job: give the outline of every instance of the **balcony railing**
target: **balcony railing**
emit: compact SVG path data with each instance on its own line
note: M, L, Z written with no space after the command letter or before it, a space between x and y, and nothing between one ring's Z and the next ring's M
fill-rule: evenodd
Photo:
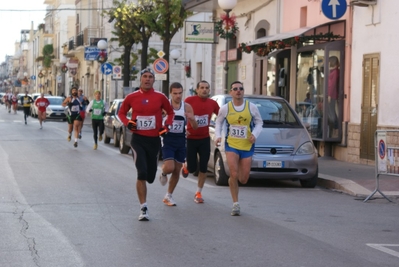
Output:
M83 32L80 32L76 37L76 45L77 47L82 46L84 46L84 37Z
M75 46L74 38L73 37L69 39L68 44L68 51L72 50L76 47Z

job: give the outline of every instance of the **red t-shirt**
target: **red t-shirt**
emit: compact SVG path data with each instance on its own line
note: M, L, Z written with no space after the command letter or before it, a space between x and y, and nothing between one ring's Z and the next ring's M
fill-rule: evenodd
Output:
M127 95L122 104L118 113L118 115L122 122L127 126L129 120L126 116L130 109L132 109L132 116L131 120L137 120L137 130L133 132L144 136L156 137L159 136L159 131L162 127L162 109L168 114L165 124L172 125L174 114L173 109L168 99L163 93L156 91L153 88L148 91L139 90Z
M36 107L38 107L38 110L42 112L45 112L48 105L49 107L50 103L48 99L43 97L43 98L41 97L39 98L37 98L37 100L35 102Z
M185 102L191 105L193 109L194 113L198 126L197 130L194 130L191 126L191 124L187 124L187 130L188 132L187 139L201 139L209 137L209 127L210 119L213 113L218 114L219 110L219 106L216 101L209 98L202 98L198 96L190 96L185 99Z

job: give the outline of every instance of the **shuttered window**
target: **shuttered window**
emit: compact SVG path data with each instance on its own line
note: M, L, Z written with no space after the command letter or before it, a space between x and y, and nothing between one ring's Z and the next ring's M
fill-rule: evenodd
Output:
M360 158L364 159L375 160L374 135L377 128L378 101L379 83L379 66L380 54L371 54L369 55L365 55L363 61L363 93L361 110L362 112L361 123L360 146Z

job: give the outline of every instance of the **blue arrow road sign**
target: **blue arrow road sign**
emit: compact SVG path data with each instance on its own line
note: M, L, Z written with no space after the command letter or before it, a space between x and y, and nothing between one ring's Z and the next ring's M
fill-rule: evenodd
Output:
M36 76L34 75L33 74L30 78L32 79L30 80L36 80Z
M102 74L108 75L112 73L112 65L109 63L103 63L101 66L101 70Z
M347 8L347 4L346 0L322 0L321 6L323 14L328 18L332 20L335 20L341 18L345 13Z
M88 46L90 47L85 47L84 55L85 61L93 61L97 60L98 54L99 56L100 49L96 47L92 46Z

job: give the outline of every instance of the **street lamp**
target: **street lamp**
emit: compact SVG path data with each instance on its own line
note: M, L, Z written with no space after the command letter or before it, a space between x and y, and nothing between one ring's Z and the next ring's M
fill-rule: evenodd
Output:
M108 48L108 44L107 41L103 40L99 40L97 44L97 47L101 50L99 54L98 61L102 64L103 62L104 64L107 59L106 50ZM104 75L102 72L102 87L101 91L102 97L106 98L104 94L104 83L105 83L104 79Z
M232 9L236 6L237 2L237 0L218 0L218 3L221 8L226 12L226 19L229 19L229 14ZM229 30L226 26L225 32L226 30L226 41L225 60L225 64L224 68L225 72L225 93L228 93L228 72L229 68L228 63L228 55L229 45L227 31Z
M65 56L63 56L60 58L61 70L61 74L62 72L61 79L61 84L63 91L63 95L66 96L68 95L68 92L66 92L65 87L65 73L67 72L68 68L67 69L66 64L68 60Z

